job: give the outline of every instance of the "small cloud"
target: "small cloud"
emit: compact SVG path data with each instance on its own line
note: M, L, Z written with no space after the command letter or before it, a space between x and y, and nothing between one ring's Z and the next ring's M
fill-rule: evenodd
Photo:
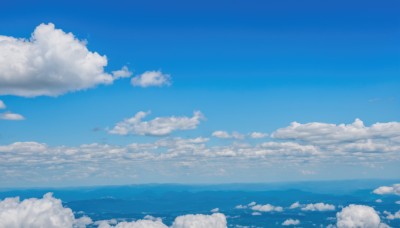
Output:
M317 203L313 204L308 204L304 206L301 210L306 211L331 211L335 210L335 206L330 204L320 203Z
M6 107L6 106L2 100L0 100L0 109L5 109Z
M297 218L296 220L292 219L288 219L286 220L281 224L284 226L299 225L300 223L300 222Z
M219 212L219 208L215 208L210 211L210 212L215 213Z
M263 205L255 205L250 208L255 211L266 212L271 212L275 211L278 212L282 212L283 210L283 208L278 206L274 206L270 204L267 204Z
M180 130L187 130L196 129L200 122L204 118L203 114L199 111L195 111L192 117L181 116L181 117L172 116L168 117L158 117L154 119L147 121L142 120L151 113L142 111L137 113L132 117L124 120L116 124L109 132L111 134L125 135L132 134L139 135L162 136L168 135L175 131Z
M298 201L294 203L289 207L291 209L295 209L300 207L301 205Z
M244 139L244 135L240 134L241 133L235 132L229 133L225 131L214 131L212 134L212 136L219 138L226 139Z
M252 216L258 216L263 215L259 212L254 212L253 211Z
M268 134L260 132L253 132L249 134L250 137L254 139L259 139L264 138L268 136Z
M382 203L383 202L382 199L378 199L374 201L377 203Z
M146 72L131 79L131 83L133 86L144 87L142 88L151 87L158 87L167 86L171 85L171 78L169 74L164 74L160 71L146 71Z
M128 77L132 76L132 72L130 71L129 70L127 66L123 66L120 70L114 71L112 71L112 76L113 74L114 79L124 78L128 78Z
M26 119L21 115L16 113L9 112L5 112L5 113L0 114L0 119L6 120L10 120L17 121Z

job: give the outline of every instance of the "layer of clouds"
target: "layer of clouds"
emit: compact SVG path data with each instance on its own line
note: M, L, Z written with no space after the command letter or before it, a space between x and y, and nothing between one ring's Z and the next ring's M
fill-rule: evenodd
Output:
M383 139L394 139L400 136L400 123L396 122L380 123L376 123L367 128L360 119L356 119L352 124L338 124L340 125L316 122L304 124L294 122L288 127L279 129L272 133L272 137L279 139L288 139L297 140L305 142L309 142L315 144L352 143L360 140Z
M378 213L371 207L363 205L350 205L342 209L342 211L337 213L336 218L337 216L337 228L352 228L356 227L375 228L383 228L388 227L386 224L382 223Z
M11 120L16 121L23 120L26 118L20 114L15 113L7 111L8 112L0 113L0 119L5 120Z
M295 220L293 219L289 219L285 220L282 224L284 226L298 225L300 224L300 220L296 219Z
M313 204L308 204L302 207L301 210L306 211L331 211L335 210L335 206L330 204L320 203L317 203Z
M116 125L108 132L112 134L125 135L131 134L140 135L163 136L168 135L175 131L180 130L188 130L195 129L199 125L201 120L204 118L201 112L197 111L190 117L183 116L179 117L174 116L168 117L158 117L154 119L147 121L143 121L144 118L150 114L150 112L141 112L143 111L137 113L132 117L124 120L116 124Z
M0 79L0 95L14 95L28 97L32 97L44 95L51 96L57 96L72 91L82 90L94 87L101 84L111 84L115 78L103 70L107 65L107 58L95 52L89 51L86 46L86 41L79 40L74 35L55 28L54 24L51 23L47 24L41 24L35 28L30 39L24 39L7 36L0 36ZM121 72L115 72L116 78L120 77L128 68L124 68Z
M58 227L62 228L69 227L83 227L88 224L92 223L91 219L87 217L76 219L71 209L63 207L61 200L54 198L50 192L40 199L32 198L20 201L18 197L14 198L7 198L1 201L0 202L0 227Z
M373 193L381 195L389 194L393 194L400 195L400 184L394 184L391 186L382 186L374 190Z
M144 87L158 87L167 86L171 85L171 78L169 74L165 74L160 71L147 71L142 74L134 77L131 79L131 83L133 86Z

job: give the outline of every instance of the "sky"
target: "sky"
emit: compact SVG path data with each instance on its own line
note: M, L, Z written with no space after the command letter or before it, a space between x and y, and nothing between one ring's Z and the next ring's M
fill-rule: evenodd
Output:
M39 186L68 186L149 183L219 183L381 178L399 178L400 122L399 88L400 84L400 21L398 1L296 1L292 0L276 1L163 1L159 0L141 1L6 1L0 9L0 164L0 187Z

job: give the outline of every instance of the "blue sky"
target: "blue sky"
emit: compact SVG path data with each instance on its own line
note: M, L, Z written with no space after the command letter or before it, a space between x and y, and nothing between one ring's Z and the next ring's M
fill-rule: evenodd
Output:
M108 75L126 65L134 75L114 81L112 85L95 84L89 88L76 91L68 90L56 96L43 95L28 97L7 91L7 86L0 86L0 99L6 106L3 113L18 113L25 118L20 121L0 120L0 145L7 147L17 142L35 142L45 144L51 149L45 149L50 157L54 148L65 147L77 148L84 144L94 143L123 147L133 143L153 143L159 140L174 140L178 137L185 139L201 137L210 139L200 151L212 147L245 144L256 146L264 142L294 141L302 145L319 145L314 141L308 141L300 136L278 139L270 136L278 129L288 127L293 120L303 124L314 122L330 124L351 124L359 117L367 128L376 123L394 123L387 131L397 131L400 110L398 89L400 85L400 18L398 11L400 4L396 1L275 1L145 1L119 1L108 2L87 1L35 2L6 1L0 9L0 36L29 39L35 28L41 24L53 23L57 29L73 34L78 40L86 40L88 50L108 57L104 70ZM238 171L227 170L231 158L207 159L203 160L224 174L207 174L197 167L185 166L190 171L178 169L177 174L165 178L157 176L161 169L151 174L137 172L134 182L187 182L196 177L201 182L239 182L249 179L256 182L313 179L347 179L346 168L335 166L332 173L322 171L325 160L308 165L314 155L307 159L287 164L288 168L266 177L260 174L271 171L279 162L246 169L243 175ZM192 117L194 111L200 111L204 116L196 126L189 129L176 129L168 134L156 136L133 133L126 135L110 134L110 130L125 119L130 118L140 111L152 111L146 118L150 120L159 117ZM350 141L365 145L379 138L387 138L378 145L393 145L388 156L379 154L378 149L374 149L381 161L361 165L353 169L351 178L398 178L398 134L380 137L375 133L360 140L355 133ZM148 87L132 86L130 79L147 71L158 71L170 77L170 85ZM22 170L31 169L42 173L50 167L40 163L33 166L20 164L7 168L22 175ZM87 178L98 179L92 182L84 180L75 181L67 176L70 185L95 184L107 183L107 177L91 173ZM211 136L216 131L236 132L244 137L225 139ZM51 185L57 182L55 173L46 180L33 181L32 185ZM23 185L23 179L13 180L1 179L3 185ZM119 183L130 183L133 181L122 174L117 174ZM255 139L247 136L252 132L266 133L266 137ZM368 151L360 149L357 161L363 161ZM105 172L115 171L116 166L99 168ZM169 161L164 164L167 171L175 172L167 165L175 161ZM29 160L35 153L18 158ZM249 165L252 159L240 157ZM0 76L5 78L9 75L3 70ZM153 164L143 164L146 170ZM78 172L83 163L74 168ZM322 153L328 150L318 146ZM194 157L180 162L193 161ZM344 142L334 142L332 147ZM103 161L95 161L97 167ZM26 91L30 86L24 85Z

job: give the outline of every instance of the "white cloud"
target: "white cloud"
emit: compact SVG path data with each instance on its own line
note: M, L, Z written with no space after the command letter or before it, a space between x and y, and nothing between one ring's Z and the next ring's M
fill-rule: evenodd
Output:
M210 211L210 212L215 213L219 212L219 208L215 208Z
M61 200L54 198L51 193L47 193L41 199L31 198L20 201L18 197L14 198L7 198L1 201L0 202L0 227L60 227L60 228L76 226L77 227L82 227L93 222L87 217L76 219L71 209L63 207Z
M259 212L258 212L252 212L251 215L254 216L259 216L263 214Z
M375 200L376 203L380 203L384 202L380 199Z
M1 100L0 101L0 109L5 109L6 107L5 103Z
M0 79L0 94L7 95L14 95L28 97L32 97L44 95L55 96L63 94L68 92L82 90L94 87L100 84L111 84L115 78L104 71L104 67L108 65L106 56L102 56L96 52L92 52L87 49L85 41L80 41L71 33L66 33L60 29L56 29L53 23L37 25L30 39L23 39L6 36L0 36Z
M196 215L186 215L177 217L173 223L171 228L211 228L209 227L216 228L226 228L227 226L227 221L225 215L220 213L215 213L211 215L194 214Z
M138 221L128 222L122 222L118 223L114 226L112 226L107 222L105 221L100 223L98 227L99 228L112 228L110 227L117 228L168 228L168 226L167 226L160 221L144 220L136 220Z
M154 86L159 87L171 85L171 79L170 75L166 74L164 74L160 71L146 71L146 72L131 79L131 84L134 86L145 87L149 87Z
M283 226L298 225L300 224L300 220L296 219L297 220L292 219L289 219L285 220L282 224Z
M120 70L114 71L112 71L112 76L113 74L114 79L125 78L127 78L131 76L132 74L131 70L130 72L127 66L123 66Z
M254 139L259 139L264 138L268 136L268 134L260 132L253 132L249 134L250 137Z
M237 132L235 132L229 133L225 131L214 131L212 134L212 136L219 138L228 139L243 139L244 137L245 136Z
M337 216L337 228L352 228L356 227L375 228L381 228L388 227L386 224L382 223L378 214L373 208L368 206L362 205L354 205L352 204L342 209L342 211L337 213L336 218Z
M384 214L385 214L387 219L392 220L396 219L400 219L400 210L395 213L393 214L389 213L391 212L385 211L384 210Z
M250 206L255 206L256 204L256 202L255 203L254 201L250 203L246 206L252 207Z
M400 195L400 184L394 184L391 186L382 186L374 190L373 193L381 195L388 194L393 194Z
M331 211L335 210L335 206L330 204L320 203L317 203L313 204L308 204L301 208L301 210L306 211Z
M300 207L302 205L298 202L293 203L290 207L290 209L295 209Z
M8 112L4 112L6 113L1 113L0 115L0 119L7 120L13 120L15 121L22 120L26 119L21 115L16 113Z
M180 130L188 130L195 129L199 125L201 120L204 118L201 112L195 111L192 117L184 117L186 116L178 117L173 116L169 117L158 117L154 119L147 121L143 121L143 117L144 118L149 115L149 112L144 112L140 111L132 117L124 120L116 124L113 129L111 129L108 133L122 135L134 134L139 135L143 135L162 136L170 134L175 131Z
M235 206L235 209L245 209L248 207L245 205L239 205Z
M266 212L274 212L272 211L278 212L282 212L283 210L283 208L279 206L274 206L270 204L267 204L263 205L255 205L250 208L255 211Z
M400 205L400 201L396 201L395 203Z
M316 122L304 124L294 122L288 127L276 130L272 135L273 138L282 139L291 139L320 144L341 143L347 143L365 139L371 139L394 138L400 136L400 122L376 123L367 128L360 119L356 119L352 124L339 124L341 125L322 123Z

